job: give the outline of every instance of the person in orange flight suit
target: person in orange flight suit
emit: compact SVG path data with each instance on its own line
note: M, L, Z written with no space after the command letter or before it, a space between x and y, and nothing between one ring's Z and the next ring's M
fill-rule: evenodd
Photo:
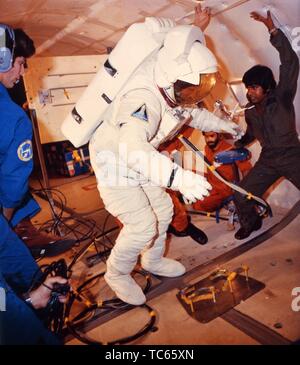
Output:
M208 170L206 175L207 179L212 186L213 187L209 195L202 200L198 200L193 206L193 209L208 212L213 212L221 205L224 200L233 194L233 190L221 181ZM230 149L234 147L222 138L222 135L214 132L203 132L206 144L204 151L204 153L210 163L215 166L214 157L219 153ZM243 161L237 161L233 164L223 164L217 167L216 171L220 173L227 181L234 182L238 182L239 178L238 174L238 170L240 171L243 177L245 177L252 167L252 166L249 160L245 160Z
M185 205L181 202L179 192L168 190L173 202L174 208L174 213L172 221L169 227L168 232L180 237L189 236L202 245L208 242L206 234L190 222L190 218L185 208ZM216 210L226 198L233 194L233 190L228 186L222 182L209 171L206 175L208 181L213 187L209 195L200 201L200 200L193 204L193 209L208 212L212 212ZM231 149L232 145L222 139L222 135L214 132L203 132L206 143L204 153L210 163L214 165L214 158L217 153ZM252 166L249 160L244 161L237 161L235 166L232 164L220 165L216 170L228 181L233 182L238 180L237 174L239 169L243 177L248 173ZM175 139L170 142L162 146L160 149L166 151L171 154L172 151L179 150L182 145L178 139ZM193 131L193 128L186 126L182 131L182 133L186 138L190 137Z

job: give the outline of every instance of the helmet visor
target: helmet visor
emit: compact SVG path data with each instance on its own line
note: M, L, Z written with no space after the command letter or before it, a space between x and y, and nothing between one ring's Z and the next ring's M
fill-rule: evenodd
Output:
M217 71L216 73L200 74L199 77L199 85L194 85L181 80L177 80L174 84L174 93L175 99L178 104L182 106L190 106L194 105L198 103L206 97L211 91L216 84L217 80Z

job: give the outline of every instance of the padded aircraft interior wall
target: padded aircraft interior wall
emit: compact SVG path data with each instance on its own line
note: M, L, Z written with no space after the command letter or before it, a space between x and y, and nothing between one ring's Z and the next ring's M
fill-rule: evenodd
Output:
M169 17L173 19L179 19L193 10L196 0L89 0L82 1L78 0L15 0L12 7L11 0L1 0L1 7L0 22L9 24L14 27L22 27L35 41L37 48L37 57L73 56L82 55L104 55L114 46L128 26L135 22L142 21L145 16ZM269 36L263 25L252 20L249 16L250 11L257 11L265 14L267 9L271 10L276 25L282 29L289 38L296 52L300 53L300 0L207 0L199 2L205 6L211 7L213 16L206 33L208 46L216 55L219 62L221 74L225 84L229 83L242 104L244 103L242 86L239 82L244 72L255 64L265 64L272 68L277 80L279 68L279 56L269 42ZM271 191L268 199L270 203L285 207L289 207L300 198L300 193L287 181L282 181ZM212 97L216 99L222 98L231 108L237 102L227 86L216 90ZM298 133L300 131L300 102L299 89L295 101ZM259 155L259 147L257 142L252 148L254 159ZM178 23L189 23L192 19L192 15L178 21ZM194 137L201 144L200 137Z

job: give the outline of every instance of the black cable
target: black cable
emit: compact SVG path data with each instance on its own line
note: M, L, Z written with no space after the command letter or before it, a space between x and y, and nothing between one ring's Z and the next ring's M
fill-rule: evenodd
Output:
M132 306L116 298L111 299L95 303L85 301L86 308L80 312L71 322L69 318L72 306L75 300L82 302L82 293L90 283L104 275L104 273L100 273L90 278L80 285L77 290L72 291L69 296L69 300L66 304L60 303L57 294L51 297L46 308L37 312L47 328L56 334L61 335L65 323L70 332L79 340L84 343L96 345L103 345L104 343L90 340L78 332L76 327L88 319L98 309L109 311L120 309L132 308ZM56 262L42 265L37 271L34 276L29 291L41 284L46 280L47 276L59 276L66 277L71 276L72 268L85 251L96 242L92 241L87 244L83 249L79 251L71 263L68 267L63 259ZM110 345L117 344L122 344L131 342L143 336L151 330L155 323L156 319L156 313L147 304L140 307L148 310L150 317L148 323L135 334L109 342ZM151 280L149 275L145 271L135 272L146 277L146 284L144 289L144 293L148 292L151 286ZM109 215L105 220L104 229L108 219ZM98 234L94 239L100 238ZM103 237L107 236L104 233Z
M60 233L59 228L60 225L67 229L67 235L71 233L75 236L76 240L76 245L86 240L91 238L95 232L96 224L92 219L85 219L85 220L75 217L71 217L63 218L64 211L67 201L65 196L62 192L57 189L45 189L42 184L40 180L41 190L34 190L33 192L37 193L42 192L49 204L52 214L53 218L45 222L40 228L40 230L44 230L52 232L56 234ZM59 202L61 207L60 212L56 212L53 207L53 203L50 201L49 194L54 195ZM85 227L89 230L84 234L76 229L80 225ZM74 228L65 222L71 219L75 222L73 225L77 223L78 225Z
M116 309L121 309L132 308L133 306L123 302L117 298L94 303L91 303L89 300L85 302L86 308L79 313L70 321L70 315L73 304L76 299L82 302L82 292L88 284L104 275L104 272L91 277L82 284L72 293L66 308L66 317L65 322L68 329L73 335L75 338L84 343L91 345L105 345L103 344L112 345L123 344L131 342L143 336L151 330L156 321L156 313L151 307L145 304L139 307L147 310L150 317L148 322L139 331L132 335L117 339L106 343L89 339L78 331L76 327L82 324L86 319L86 317L89 313L94 312L98 309L109 311L112 311ZM151 286L151 278L146 272L142 271L136 272L146 277L146 285L143 290L145 294L148 292Z
M53 288L48 287L44 282L48 276L54 277L55 276L59 276L67 279L67 265L64 259L60 259L60 260L53 262L50 264L44 264L34 273L30 287L27 292L30 292L38 287L38 286L43 285L47 287L51 291L51 295L46 307L47 308L40 309L36 311L37 314L44 323L46 327L54 333L60 335L62 331L64 323L65 314L65 308L64 304L59 301L59 295L65 295L69 290L69 284L59 284L57 283L53 284ZM62 292L63 289L66 292Z
M76 239L75 246L87 240L91 240L90 244L87 245L85 251L89 248L91 244L94 244L96 250L100 257L98 243L104 248L102 252L103 254L103 258L104 260L113 246L113 243L109 237L105 234L105 230L110 214L108 213L105 219L102 230L94 220L85 218L85 220L71 215L70 217L63 217L63 216L67 202L65 195L57 189L45 189L39 179L41 190L34 190L35 193L42 193L45 197L49 204L51 209L53 218L45 222L38 230L45 230L48 232L54 232L56 235L62 225L67 232L65 235L73 234ZM58 213L53 207L53 202L50 201L49 194L54 195L60 206L60 210ZM102 239L102 243L96 241L100 233L109 242L108 246ZM82 233L77 227L88 229L86 233ZM68 225L68 220L72 220L73 222L72 226ZM71 267L77 262L73 260ZM79 256L82 256L82 251Z
M89 339L81 334L79 334L77 330L70 324L70 321L67 321L66 324L70 332L75 338L84 343L90 345L117 345L129 343L142 337L148 333L153 327L155 325L156 319L157 318L156 313L149 305L145 304L143 305L138 307L138 308L142 308L147 310L149 314L149 320L139 331L132 335L121 338L111 341L107 342L103 342Z
M73 266L87 250L93 243L98 254L99 252L99 244L104 248L103 253L108 254L113 246L112 242L105 231L110 215L109 213L105 218L102 229L98 226L94 220L90 219L81 219L77 217L63 217L67 203L67 199L63 193L57 189L45 189L39 179L41 190L34 190L33 193L42 194L48 202L52 213L53 218L45 222L40 226L39 230L45 230L48 232L60 233L59 229L62 225L67 232L66 234L73 234L76 239L77 244L90 239L91 241L77 253L71 263L66 269L65 277L71 276ZM65 306L58 301L58 296L51 298L46 309L41 311L41 314L44 318L45 325L52 331L57 334L61 333L64 322L65 314L65 308L70 310L73 302L77 296L70 294L68 305ZM39 269L43 272L37 279L37 273L32 283L31 287L41 284L45 279L49 275L63 276L59 274L59 263L55 262L48 265L42 265ZM127 307L129 305L117 299L107 300L102 308L113 310L117 308ZM60 206L60 210L54 209L54 204L50 199L49 195L54 197ZM78 288L82 291L85 286L95 278L92 278ZM80 316L91 314L94 309L91 307L87 313ZM110 245L100 241L100 235L102 240L106 238ZM83 234L80 230L83 226L87 231ZM145 290L149 290L149 279L147 279L147 284ZM72 219L72 226L67 222Z
M68 267L68 271L72 271L72 268L80 258L81 257L83 256L90 247L90 246L94 245L98 255L100 256L100 253L98 249L98 243L100 243L99 238L101 236L101 238L108 238L107 235L107 233L102 233L104 234L95 236L92 241L88 242L82 249L77 252L72 261L69 265ZM109 239L109 242L111 242L111 247L109 247L104 243L102 241L101 245L105 248L104 253L106 254L110 253L113 244Z
M94 220L90 219L82 219L75 217L67 217L63 218L64 208L66 203L66 199L64 194L55 189L42 189L44 196L46 196L52 211L53 219L47 221L41 226L39 230L45 230L48 232L53 232L57 235L57 228L60 224L67 230L66 235L73 234L76 240L74 245L79 245L80 243L89 239L93 239L93 237L98 235L99 228ZM62 197L58 197L61 205L61 210L59 213L55 212L47 194L50 190L52 194L54 190L55 193L61 194ZM84 233L78 229L78 227L82 228L83 226L87 231ZM72 226L68 224L68 220L72 220L73 224ZM35 192L40 192L36 190Z
M90 246L94 244L95 241L93 240L86 244L82 249L77 252L72 261L69 265L68 267L68 271L72 271L72 268L76 263L79 259L81 257L82 257L89 248Z

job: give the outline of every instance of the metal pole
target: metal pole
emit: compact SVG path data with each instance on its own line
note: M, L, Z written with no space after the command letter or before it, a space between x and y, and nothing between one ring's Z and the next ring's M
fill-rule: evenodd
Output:
M34 137L36 145L38 156L39 161L41 169L42 175L43 184L45 189L50 189L49 180L46 167L43 151L40 137L39 132L36 114L36 112L34 109L30 109L30 116L32 121L33 127ZM51 195L51 199L52 201L52 197Z
M40 165L42 174L43 186L44 189L48 199L48 201L51 207L51 213L52 217L55 221L56 218L55 215L56 209L51 191L50 192L50 187L48 175L44 156L40 137L39 132L37 119L36 112L34 109L30 109L30 115L33 127L34 137L35 141ZM57 227L58 228L58 232L60 236L63 236L63 232L62 234L59 224Z
M240 0L227 7L226 8L211 14L211 17L213 17L227 11L232 10L232 9L241 5L251 0ZM178 22L194 14L195 12L194 10L190 12L181 17L175 19L176 22Z

